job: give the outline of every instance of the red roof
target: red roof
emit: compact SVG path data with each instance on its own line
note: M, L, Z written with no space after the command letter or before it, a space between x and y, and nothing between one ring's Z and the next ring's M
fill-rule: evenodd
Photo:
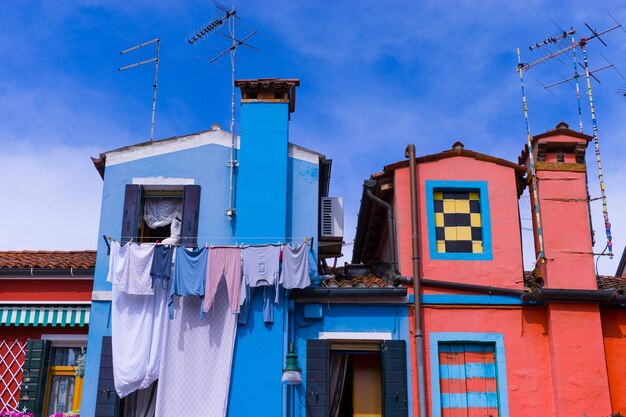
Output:
M32 251L27 250L23 251L0 251L0 269L28 269L32 268L41 269L91 269L95 268L96 254L96 250L78 251Z

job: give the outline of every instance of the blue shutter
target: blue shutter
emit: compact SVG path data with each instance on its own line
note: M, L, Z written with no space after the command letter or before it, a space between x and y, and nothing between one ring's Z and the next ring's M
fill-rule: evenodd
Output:
M112 343L110 335L102 338L102 346L98 385L96 404L95 417L119 417L120 399L115 390L114 382L112 358Z
M406 344L404 340L387 340L383 342L382 361L382 393L383 417L408 417L408 399L407 378L406 355Z
M306 378L306 417L328 417L329 411L329 342L326 340L320 340L312 339L307 341Z
M120 242L122 245L134 238L135 240L138 237L141 218L141 201L142 189L141 185L129 184L127 186L126 184L121 234L120 238Z
M183 207L181 239L181 244L184 246L195 246L197 242L200 196L200 185L188 185L184 187Z

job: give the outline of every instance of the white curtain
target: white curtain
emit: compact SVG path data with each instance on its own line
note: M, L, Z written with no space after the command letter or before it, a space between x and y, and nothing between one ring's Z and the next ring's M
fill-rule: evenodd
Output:
M171 224L173 219L177 217L182 219L182 200L175 198L146 198L144 206L144 219L147 225L151 228L161 227Z

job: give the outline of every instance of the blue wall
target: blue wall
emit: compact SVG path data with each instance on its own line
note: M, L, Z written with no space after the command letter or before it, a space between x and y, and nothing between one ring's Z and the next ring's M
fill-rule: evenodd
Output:
M391 333L393 340L405 340L408 354L406 359L409 409L409 415L412 415L412 384L410 356L410 337L409 310L406 304L386 305L356 304L322 304L323 319L319 320L313 320L305 319L303 314L304 304L295 304L295 336L299 365L302 369L303 384L295 387L295 398L292 417L306 417L305 403L306 383L306 340L311 339L319 339L319 332L362 332Z
M283 161L273 161L268 167L280 167L282 174L276 181L283 184L277 187L267 178L277 178L273 173L257 171L254 176L241 166L237 183L237 202L236 236L224 213L228 205L229 181L229 168L224 164L230 159L230 148L219 145L206 145L195 148L141 159L107 167L104 182L94 287L94 291L111 291L111 286L106 280L109 259L102 235L111 236L118 241L120 237L125 187L138 177L166 177L193 178L201 188L200 215L198 229L198 244L227 244L236 242L254 243L262 240L249 238L256 236L285 236L271 241L283 241L292 236L299 238L306 236L317 237L318 201L318 164L287 157L287 118L286 105L272 104L269 110L258 104L254 106L264 112L262 117L251 117L259 123L272 120L277 123L283 115L285 127L278 130L281 138L272 144L267 137L260 137L256 144L261 147L246 155L244 148L240 158L267 162L273 154L268 148L279 146ZM283 300L274 308L274 325L264 325L262 314L262 299L260 291L254 298L247 325L238 325L232 379L229 416L245 416L258 411L258 404L263 404L271 415L279 415L281 409L282 389L280 381L284 357L283 342L288 320L284 320ZM100 301L92 303L86 370L81 408L82 416L94 416L95 409L102 337L110 335L110 302ZM258 195L270 197L275 190L282 190L282 208L271 205L272 214L262 214L257 210L249 210L245 207L260 209ZM316 253L310 255L312 273L316 275ZM255 142L242 140L242 147L251 146Z

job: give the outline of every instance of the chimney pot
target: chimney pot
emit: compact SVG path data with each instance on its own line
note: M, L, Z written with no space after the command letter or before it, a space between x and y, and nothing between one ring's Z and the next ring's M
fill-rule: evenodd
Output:
M463 142L457 141L452 145L452 149L455 150L463 150L464 148Z

